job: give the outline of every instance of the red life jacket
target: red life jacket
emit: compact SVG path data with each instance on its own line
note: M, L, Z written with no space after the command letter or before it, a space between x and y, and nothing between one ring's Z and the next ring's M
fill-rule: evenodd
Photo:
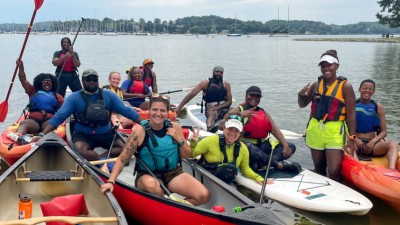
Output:
M63 69L64 72L74 72L75 70L75 68L73 64L72 57L73 59L72 54L67 60L65 63L65 65ZM60 56L58 57L61 57L65 55L64 53L60 53ZM61 67L63 64L63 63L59 66L60 68L58 69L61 69Z
M139 81L135 80L136 81L130 81L133 83L128 90L129 93L142 94L144 94L145 90L145 83L143 81Z
M246 138L258 139L262 139L266 138L271 131L272 129L272 125L270 121L266 115L264 109L259 107L256 107L255 111L258 112L249 117L244 118L244 128L243 126L244 133L243 137ZM239 108L241 112L247 110L243 102L239 107Z

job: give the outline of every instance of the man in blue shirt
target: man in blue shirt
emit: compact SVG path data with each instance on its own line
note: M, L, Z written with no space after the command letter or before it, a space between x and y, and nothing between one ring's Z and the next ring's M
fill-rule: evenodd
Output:
M93 149L97 147L101 147L109 149L113 141L115 132L112 128L110 118L112 112L118 113L131 120L138 123L142 120L138 113L129 107L125 106L122 100L114 93L108 90L103 90L99 88L98 75L96 71L89 69L82 72L82 80L83 90L71 94L65 99L64 103L57 113L49 120L48 124L40 135L42 136L53 130L64 121L72 114L76 121L72 134L72 141L76 150L86 159L90 161L94 160L98 160L102 157L107 156L108 152L98 155ZM112 149L110 155L114 157L119 155L123 146L122 140L116 140Z

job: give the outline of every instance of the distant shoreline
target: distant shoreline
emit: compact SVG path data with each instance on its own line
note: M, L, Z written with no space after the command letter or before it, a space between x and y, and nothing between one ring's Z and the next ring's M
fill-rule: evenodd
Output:
M364 42L383 43L400 43L400 38L398 37L396 38L300 38L294 39L292 40L299 41L320 41L339 42Z

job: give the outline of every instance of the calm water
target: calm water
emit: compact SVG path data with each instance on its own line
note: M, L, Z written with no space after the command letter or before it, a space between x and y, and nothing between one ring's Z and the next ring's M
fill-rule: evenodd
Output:
M233 95L236 105L243 101L246 89L252 85L259 85L263 91L261 106L266 108L280 127L299 133L304 133L310 109L300 109L297 105L297 92L305 85L316 80L320 73L318 65L319 56L328 49L337 49L340 62L339 75L346 76L357 92L359 84L363 79L371 78L378 84L374 98L385 106L389 138L400 140L400 120L398 110L400 99L400 44L371 43L313 42L292 41L292 39L301 37L275 37L257 36L234 38L223 36L212 38L204 36L150 36L146 37L130 36L91 36L81 35L76 39L75 50L79 53L82 63L80 71L90 68L96 70L100 75L100 84L106 84L109 71L120 71L125 78L124 70L134 65L140 65L144 58L151 58L155 61L154 70L158 76L159 92L176 90L192 86L212 75L212 67L219 64L225 67L224 79L231 81ZM399 216L389 206L368 195L375 205L369 214L362 217L301 212L294 212L286 208L280 209L287 218L294 223L307 224L307 221L313 221L319 224L400 224ZM35 75L41 72L53 73L55 69L51 63L53 52L60 49L60 41L63 36L30 35L23 58L28 79L32 81ZM1 34L0 39L0 48L3 52L0 56L1 81L0 86L0 101L4 101L15 66L15 61L19 55L25 35L9 35ZM0 124L0 131L18 118L28 99L17 78L9 100L9 111L5 122ZM292 159L299 162L308 169L313 169L309 151L305 146L303 139L293 141L299 147ZM186 92L171 94L172 102L180 103ZM200 96L190 102L194 103L200 102ZM69 35L72 41L75 35Z

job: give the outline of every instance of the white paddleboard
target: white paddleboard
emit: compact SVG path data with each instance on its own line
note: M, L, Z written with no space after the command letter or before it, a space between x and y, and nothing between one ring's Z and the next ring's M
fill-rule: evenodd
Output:
M366 215L373 206L370 200L356 191L344 185L326 177L322 176L304 168L303 171L294 177L284 178L268 178L268 182L265 189L264 195L269 198L293 207L309 211L331 213L346 213L354 215ZM250 189L260 194L262 186L254 181L239 174L235 180L237 183Z

